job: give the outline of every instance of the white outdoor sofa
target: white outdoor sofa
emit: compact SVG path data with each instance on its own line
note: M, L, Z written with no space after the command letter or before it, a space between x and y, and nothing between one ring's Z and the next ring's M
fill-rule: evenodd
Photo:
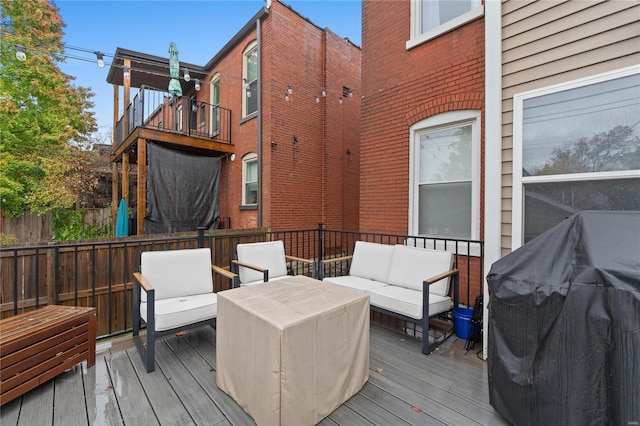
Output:
M142 252L141 258L140 272L134 272L133 301L133 339L148 373L155 370L155 338L208 324L215 328L217 313L217 296L214 292L211 259L211 252L209 248ZM146 323L146 338L144 343L139 333L142 320Z
M443 333L439 338L433 337L433 342L429 345L429 320L450 311L458 305L458 270L453 268L453 256L451 252L425 249L401 245L390 245L358 241L355 244L353 255L323 260L322 265L323 280L329 282L365 292L370 295L370 304L372 309L421 325L422 335L422 352L427 355L453 334L453 327ZM334 277L324 277L324 267L330 263L351 260L349 275Z

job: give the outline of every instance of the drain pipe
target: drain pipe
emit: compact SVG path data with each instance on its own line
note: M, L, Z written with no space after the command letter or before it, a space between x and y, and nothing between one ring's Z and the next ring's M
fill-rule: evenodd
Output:
M258 210L257 227L262 227L262 164L262 115L261 111L262 107L261 100L262 100L261 81L261 60L262 56L261 35L261 18L257 18L256 23L257 53L258 56L257 61L257 140L257 167L258 191L257 198Z

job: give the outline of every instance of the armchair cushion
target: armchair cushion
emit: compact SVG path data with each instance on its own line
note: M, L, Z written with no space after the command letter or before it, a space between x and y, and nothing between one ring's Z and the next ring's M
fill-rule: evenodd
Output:
M192 296L188 296L158 300L155 304L155 331L161 331L168 330L210 319L217 317L217 296L214 292ZM140 313L142 318L147 322L147 303L142 302L140 306Z
M287 270L284 246L283 242L279 240L278 241L254 243L242 244L237 244L237 256L239 261L269 270L269 280L279 277L283 277L287 275ZM263 273L246 267L239 267L239 278L241 283L263 282Z
M213 283L211 267L211 251L207 248L178 250L142 252L140 270L142 275L152 284L155 290L155 297L157 302L163 299L170 299L179 297L213 292ZM146 292L141 293L141 302L147 302Z

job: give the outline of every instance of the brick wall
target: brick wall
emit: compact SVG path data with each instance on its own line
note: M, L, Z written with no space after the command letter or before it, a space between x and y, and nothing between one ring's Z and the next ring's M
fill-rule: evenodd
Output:
M327 227L357 230L359 217L360 48L328 31L321 29L281 3L273 1L269 15L264 20L261 28L262 44L262 180L262 225L280 229L316 228L318 222L324 222ZM252 227L257 225L257 210L240 210L242 178L242 156L258 150L257 136L258 126L257 119L241 122L242 82L237 78L221 79L221 105L233 110L232 141L236 149L235 162L225 161L221 178L221 216L231 217L231 227ZM218 70L223 75L242 77L242 52L250 42L256 39L255 30L212 70L211 76ZM338 99L342 94L343 86L352 89L355 94L339 105ZM316 95L320 95L322 86L327 88L327 97L316 102ZM292 85L292 94L285 100L288 85Z
M408 50L405 45L410 35L410 2L406 0L393 3L363 0L363 40L362 79L363 89L361 134L360 231L405 234L408 230L409 174L409 127L417 122L439 113L457 110L472 109L481 111L481 129L484 129L484 19L478 19L448 33ZM480 215L482 224L483 199L481 195ZM481 176L485 155L481 154ZM484 130L481 130L482 146L484 145Z

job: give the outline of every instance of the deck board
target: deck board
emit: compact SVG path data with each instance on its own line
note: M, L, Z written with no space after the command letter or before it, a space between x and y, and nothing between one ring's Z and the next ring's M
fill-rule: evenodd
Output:
M173 388L163 374L147 374L146 369L139 355L135 348L128 348L126 352L132 363L133 367L149 401L150 404L158 419L171 419L176 424L188 426L195 424L186 408L178 398Z
M134 424L138 423L146 425L159 425L159 422L154 413L151 405L137 376L137 374L126 352L118 352L105 359L110 375L114 392L125 424Z
M1 425L31 426L102 425L134 424L139 425L218 425L241 426L256 424L233 400L216 386L216 332L209 326L156 341L156 371L147 373L137 352L131 343L120 341L105 346L110 349L98 355L95 366L87 369L84 362L2 407L0 411ZM477 350L465 352L454 336L428 357L420 353L420 340L372 323L370 350L370 378L361 391L320 422L321 426L430 425L464 424L503 425L509 424L489 405L486 363L476 357Z
M54 395L54 401L53 424L61 424L64 422L69 425L84 425L88 422L86 404L79 404L78 401L84 401L83 371L86 371L86 361L81 363L61 374L55 382Z

